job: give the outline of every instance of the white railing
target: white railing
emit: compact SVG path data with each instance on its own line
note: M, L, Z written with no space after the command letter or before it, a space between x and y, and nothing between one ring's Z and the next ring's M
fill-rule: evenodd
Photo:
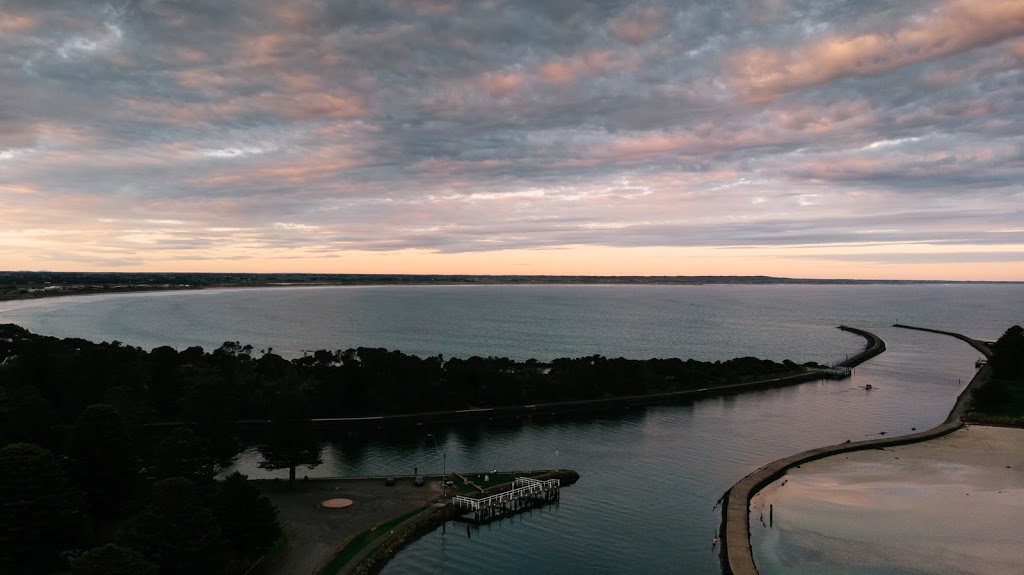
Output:
M539 480L531 478L519 477L512 482L513 489L482 498L474 498L462 496L456 496L451 500L454 506L470 510L477 510L490 507L527 496L560 488L560 479Z

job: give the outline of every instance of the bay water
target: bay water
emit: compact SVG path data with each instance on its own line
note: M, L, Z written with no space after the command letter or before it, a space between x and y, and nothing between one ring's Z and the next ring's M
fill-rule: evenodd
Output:
M0 322L16 323L38 333L136 345L215 348L229 340L294 357L308 350L378 345L419 355L532 357L542 360L598 354L636 358L669 357L721 360L742 356L834 363L863 349L865 340L834 328L842 323L872 331L886 340L888 351L857 368L852 378L591 416L554 416L408 429L343 433L329 439L321 467L299 470L299 476L374 475L441 472L442 457L425 434L434 434L450 471L524 470L557 467L576 469L581 481L563 490L560 503L477 528L451 523L411 544L389 563L384 573L719 573L716 551L711 545L721 515L716 502L730 486L752 470L777 458L821 445L927 428L941 421L974 371L975 350L953 338L890 327L897 322L960 332L981 339L996 339L1009 325L1024 323L1024 284L913 284L909 285L624 286L394 286L240 289L72 297L0 304ZM254 478L275 475L257 468L257 454L246 451L234 466Z

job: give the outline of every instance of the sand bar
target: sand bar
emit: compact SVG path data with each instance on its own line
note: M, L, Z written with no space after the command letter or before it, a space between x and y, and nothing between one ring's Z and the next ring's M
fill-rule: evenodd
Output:
M927 442L845 453L806 463L766 487L750 501L751 542L760 575L803 573L863 574L871 573L942 574L1000 574L1024 572L1024 551L1020 550L1024 529L1024 429L971 426Z

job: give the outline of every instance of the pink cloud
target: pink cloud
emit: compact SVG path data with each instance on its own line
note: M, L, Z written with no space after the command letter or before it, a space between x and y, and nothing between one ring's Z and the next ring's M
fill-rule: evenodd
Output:
M478 85L493 97L498 98L506 96L515 91L525 83L525 78L522 74L510 72L492 72L482 75L478 80Z
M1024 3L1017 0L993 0L982 2L971 0L949 0L932 13L889 32L868 32L857 34L839 34L788 49L753 48L733 56L728 63L733 75L732 84L737 93L746 100L754 102L768 101L788 93L829 82L842 77L876 75L910 65L939 58L997 42L1024 33Z
M32 31L38 28L41 24L39 19L17 14L7 13L0 19L0 34L7 35L19 34Z
M558 84L564 84L584 75L597 74L606 70L610 64L610 54L606 51L592 50L573 57L555 60L542 65L538 70L538 74L547 81Z
M610 27L613 33L622 40L632 44L639 44L651 39L664 31L666 22L663 11L653 7L630 10L611 21Z
M708 121L696 124L686 131L641 133L617 137L609 144L594 151L594 156L614 161L637 162L668 154L689 155L705 155L744 149L798 143L841 134L848 139L860 138L859 129L872 125L876 119L867 102L858 99L821 107L803 106L785 109L765 110L753 117L749 123L740 124Z
M267 7L272 17L279 22L292 29L297 30L306 29L316 24L320 19L323 9L321 3L311 0L291 0L287 2L272 2Z
M257 95L223 99L211 102L185 105L159 100L125 99L119 113L123 116L135 117L140 116L171 125L186 125L197 122L220 120L254 114L270 116L288 120L331 119L354 119L368 115L369 111L361 97L339 90L321 92L317 91L294 94L283 92L263 92Z

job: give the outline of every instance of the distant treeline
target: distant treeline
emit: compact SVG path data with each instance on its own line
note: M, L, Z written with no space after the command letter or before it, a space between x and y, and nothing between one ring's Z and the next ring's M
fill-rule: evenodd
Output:
M9 299L71 294L162 289L198 289L212 287L235 287L287 285L403 285L526 284L664 284L673 285L734 284L906 284L939 282L895 280L807 279L760 276L559 276L537 275L438 275L416 274L334 274L264 273L102 272L0 271L0 299Z

